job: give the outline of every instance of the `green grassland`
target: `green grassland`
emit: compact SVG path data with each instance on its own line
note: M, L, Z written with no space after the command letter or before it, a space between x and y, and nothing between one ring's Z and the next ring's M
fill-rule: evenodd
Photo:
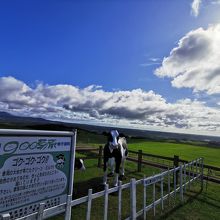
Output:
M147 215L147 219L175 219L180 220L184 219L207 220L218 220L220 215L220 200L219 185L204 181L204 188L201 193L200 182L199 181L192 184L190 190L188 188L184 196L184 201L182 204L179 199L179 192L175 198L172 197L164 203L164 210L161 210L160 204L156 209L156 217L153 216L153 212L149 211ZM103 172L102 169L97 167L97 159L85 160L85 164L87 168L85 172L75 171L74 192L73 199L78 198L82 196L86 196L89 188L93 188L93 193L99 191L103 190L102 181ZM140 179L144 176L150 176L160 172L159 169L146 166L143 166L142 172L137 172L137 167L135 163L126 161L126 175L127 179L123 181L123 184L127 182L132 178ZM104 198L99 198L92 201L92 207L91 220L102 220L104 215L103 210ZM130 211L130 194L129 189L124 189L122 195L122 219L128 218ZM108 219L113 220L117 219L117 193L109 195ZM72 219L86 219L86 213L87 203L72 208ZM137 185L137 211L142 209L143 201L143 185ZM152 187L147 188L147 205L152 201ZM156 187L156 199L159 199L160 189L159 183ZM64 219L63 214L50 219L60 220ZM110 187L112 188L113 178L109 178ZM167 186L165 180L164 193L167 193ZM139 219L143 219L141 216Z
M158 142L147 141L143 140L138 140L132 141L132 139L129 143L129 149L136 150L143 150L143 152L153 154L165 156L172 157L177 154L181 159L188 160L190 161L199 157L203 157L204 159L204 163L206 164L215 166L220 167L220 148L213 148L206 146L193 145L181 143Z
M205 181L204 181L204 188L202 192L200 190L200 183L198 182L192 185L194 186L184 194L184 202L180 203L178 195L177 197L165 202L165 208L163 211L159 205L156 211L156 217L154 217L152 211L147 214L148 219L176 219L215 220L219 219L220 213L220 185ZM141 150L146 153L172 157L177 154L182 159L189 160L189 161L199 157L203 157L206 164L220 167L220 148L215 148L207 146L202 143L198 142L181 143L173 140L169 141L154 141L146 139L139 139L127 138L129 150ZM97 159L85 160L87 170L83 173L76 171L75 176L75 191L74 198L76 198L87 195L88 188L92 188L94 193L104 189L101 185L103 173L102 169L97 167ZM147 166L142 166L142 172L137 172L137 164L126 161L126 172L127 180L123 181L123 183L128 182L132 178L140 179L144 176L150 176L162 171L159 169ZM106 143L106 136L90 133L88 136L86 131L78 131L77 147L86 146L92 146L97 147ZM103 198L92 201L92 212L91 219L103 219ZM109 195L109 210L108 219L117 219L117 195ZM122 214L122 219L128 218L130 207L129 201L130 195L129 190L125 190L122 195L123 199L122 205L123 209ZM85 219L86 215L86 204L82 204L72 209L72 215L73 219ZM137 186L137 210L141 209L143 202L143 186ZM147 193L148 197L148 204L152 197L152 189L148 189ZM63 219L63 215L61 215L55 219ZM160 191L160 187L156 186L158 194ZM112 188L112 178L109 182ZM83 154L77 154L77 156L83 156Z
M198 142L182 143L178 141L173 140L169 141L167 140L155 141L151 141L147 139L141 139L127 138L128 145L128 149L137 151L141 150L146 153L164 156L172 157L175 155L179 156L182 159L189 161L200 157L204 157L204 164L220 167L220 147L213 147L205 145L202 143ZM92 146L97 147L101 145L104 146L107 139L104 135L84 131L79 129L77 137L77 147L84 146Z
M172 198L168 201L165 202L165 207L163 211L158 205L156 212L158 214L154 218L151 210L148 214L146 219L175 219L180 220L184 219L189 220L216 220L220 219L220 185L205 181L204 182L204 188L202 192L200 190L200 182L194 183L190 190L188 190L184 195L184 202L181 203L177 194L176 199ZM172 157L177 154L181 159L190 160L203 156L205 164L220 167L220 146L215 148L201 142L197 142L189 141L188 143L174 140L155 140L136 138L129 137L127 140L129 150L141 150L146 153ZM86 172L75 171L74 180L74 192L73 199L75 199L87 195L88 189L92 188L94 193L95 192L103 190L102 182L103 170L97 167L98 159L90 159L85 160ZM107 137L102 134L79 129L77 135L77 148L84 147L97 147L106 143ZM142 166L142 172L137 172L137 164L132 162L127 161L125 167L125 172L127 179L123 181L123 184L127 182L132 178L141 179L145 176L150 176L161 172L162 170L148 166ZM92 203L92 211L91 220L103 220L103 198L97 198ZM122 199L122 219L129 217L130 207L130 195L129 190L123 190ZM117 219L117 194L109 195L109 200L108 219L112 220ZM87 204L83 204L77 206L72 209L72 219L86 219L86 208ZM137 210L142 209L143 199L143 186L137 186ZM152 200L152 190L150 187L147 192L147 204ZM62 214L57 216L52 217L51 220L64 220L64 215ZM86 154L77 152L77 157L85 157ZM160 188L159 185L156 186L157 196L160 192ZM113 178L109 179L110 188L112 186ZM165 185L164 193L167 190Z

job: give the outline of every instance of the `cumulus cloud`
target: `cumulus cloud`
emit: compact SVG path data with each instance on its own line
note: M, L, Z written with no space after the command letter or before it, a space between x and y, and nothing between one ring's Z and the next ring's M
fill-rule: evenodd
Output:
M172 49L169 56L164 58L161 66L155 70L155 74L160 77L170 77L172 80L172 86L179 88L192 88L194 92L205 92L210 95L213 94L219 94L220 92L220 28L220 24L208 27L207 29L199 28L188 33L184 37L179 40L178 46Z
M0 109L4 111L16 112L22 115L26 115L46 118L50 119L69 120L87 120L99 123L117 124L129 126L134 125L156 128L180 128L202 130L211 130L220 131L220 109L206 106L205 103L194 100L187 99L179 100L175 103L169 103L160 95L152 91L145 91L140 89L136 89L129 91L115 91L113 92L105 91L100 87L92 85L82 89L72 85L51 85L37 84L33 89L23 82L12 77L2 77L0 80Z
M192 14L196 17L199 15L200 5L201 7L202 0L193 0L192 4L191 5L191 10Z

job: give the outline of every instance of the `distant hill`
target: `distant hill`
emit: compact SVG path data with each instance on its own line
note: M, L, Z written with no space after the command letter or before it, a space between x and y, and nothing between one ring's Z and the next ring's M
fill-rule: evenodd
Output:
M105 134L110 131L113 127L104 126L100 126L84 124L72 123L68 123L56 121L52 121L40 118L26 117L22 117L16 116L6 112L0 112L0 129L22 129L45 130L69 130L78 129L96 133L101 134ZM220 137L218 137L203 135L185 134L166 132L154 131L134 129L122 128L116 128L121 133L125 134L127 136L134 138L143 138L151 140L172 140L184 142L195 141L200 141L212 144L213 145L220 146Z
M23 123L46 123L49 121L41 118L24 117L16 116L6 112L1 112L0 110L0 123L9 123L7 122L16 123L18 122Z

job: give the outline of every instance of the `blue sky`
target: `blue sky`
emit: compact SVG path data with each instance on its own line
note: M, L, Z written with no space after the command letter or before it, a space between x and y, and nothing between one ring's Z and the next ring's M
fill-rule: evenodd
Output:
M102 1L73 1L67 0L35 1L0 1L0 110L22 115L27 115L57 120L85 122L99 124L109 124L120 126L132 126L140 128L203 133L201 132L216 133L220 130L220 69L220 65L217 61L219 57L220 19L220 0L190 0Z

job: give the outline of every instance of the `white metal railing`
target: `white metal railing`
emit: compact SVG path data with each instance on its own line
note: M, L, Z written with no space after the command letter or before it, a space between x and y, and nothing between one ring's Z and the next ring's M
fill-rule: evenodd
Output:
M86 220L89 220L91 215L91 206L93 200L100 197L104 197L104 214L103 219L106 220L108 219L108 210L109 194L113 193L118 192L118 208L117 206L118 214L118 219L122 219L122 190L126 189L130 189L130 216L125 220L135 220L137 217L142 216L146 219L147 212L152 209L155 217L156 212L156 208L160 203L162 211L164 208L164 201L172 196L176 197L178 192L181 202L184 198L184 192L186 192L187 188L190 189L191 185L195 180L200 179L201 183L201 189L203 189L203 158L199 158L188 163L180 165L179 167L175 167L159 174L138 180L132 179L129 183L123 184L119 181L119 186L111 188L110 189L108 184L106 185L104 190L99 192L93 193L91 188L88 191L88 195L71 201L71 196L69 202L55 206L50 208L44 209L45 204L41 203L39 207L37 212L31 214L17 219L17 220L32 219L37 219L39 220L51 217L59 214L65 212L72 207L76 206L83 203L87 203L87 207ZM136 185L143 185L144 190L143 199L143 208L137 212L136 201ZM147 205L147 187L153 186L152 196L153 202ZM160 198L156 200L156 192L155 188L157 183L160 183ZM14 219L8 212L2 215L2 220ZM164 195L164 186L165 178L167 178L167 194ZM173 190L171 190L171 177L173 177ZM176 177L179 176L179 183L176 182Z

